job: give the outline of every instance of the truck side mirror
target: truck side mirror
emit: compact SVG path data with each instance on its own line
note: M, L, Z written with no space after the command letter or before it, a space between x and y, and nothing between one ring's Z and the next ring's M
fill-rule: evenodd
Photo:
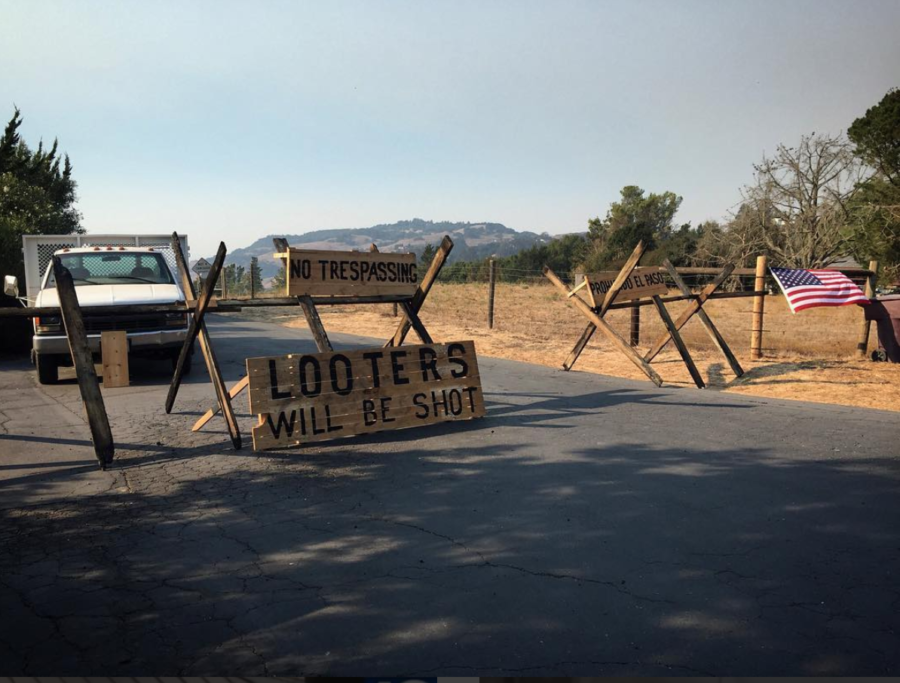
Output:
M18 297L19 294L17 276L7 275L4 279L4 292L7 296L14 297Z

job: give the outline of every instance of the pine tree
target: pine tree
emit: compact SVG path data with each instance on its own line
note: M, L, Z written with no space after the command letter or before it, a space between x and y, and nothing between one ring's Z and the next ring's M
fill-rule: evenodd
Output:
M22 121L20 110L16 108L0 139L0 275L12 274L24 279L24 266L21 249L21 237L28 234L67 234L83 232L80 224L81 216L74 206L76 199L76 184L72 177L72 165L67 154L60 159L57 140L47 151L41 140L33 152L21 138L19 132Z

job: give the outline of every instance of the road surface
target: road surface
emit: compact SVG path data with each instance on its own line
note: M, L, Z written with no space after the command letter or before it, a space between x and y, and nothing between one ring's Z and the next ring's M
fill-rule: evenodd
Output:
M483 675L884 675L900 671L900 427L897 414L682 389L485 358L480 362L489 415L481 420L340 440L328 445L255 454L250 449L246 398L237 400L247 447L235 453L219 418L195 435L189 427L214 396L201 365L182 388L171 416L163 408L168 379L165 364L134 363L132 387L104 390L117 448L116 466L103 473L96 467L75 382L39 388L25 360L0 360L0 659L6 672L26 674ZM244 357L315 350L304 331L217 316L209 326L229 384L240 376ZM367 345L364 339L334 335L336 348Z

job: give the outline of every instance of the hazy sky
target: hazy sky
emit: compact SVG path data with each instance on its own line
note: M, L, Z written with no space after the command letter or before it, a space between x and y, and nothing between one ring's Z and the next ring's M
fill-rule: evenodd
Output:
M73 161L85 226L90 232L188 232L194 257L213 253L220 238L236 249L267 233L293 233L322 228L359 227L411 218L501 222L513 228L555 233L584 230L589 217L603 215L624 184L636 184L650 191L672 190L684 197L679 222L725 217L762 155L811 131L839 133L900 81L900 2L600 2L158 2L0 1L0 118L7 121L16 103L26 118L22 131L29 144L56 136Z

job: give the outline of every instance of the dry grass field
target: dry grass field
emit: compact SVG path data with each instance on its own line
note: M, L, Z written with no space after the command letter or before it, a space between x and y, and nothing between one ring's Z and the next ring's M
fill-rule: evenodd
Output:
M704 307L744 367L745 375L736 380L695 316L681 331L710 390L900 411L900 365L859 360L854 354L863 314L857 306L811 309L792 316L782 296L766 297L765 333L763 340L765 360L751 362L749 352L752 298L713 300ZM560 367L587 322L550 284L497 284L494 329L487 329L487 284L435 284L420 315L434 338L443 341L474 339L479 354ZM326 330L386 338L391 335L398 322L389 305L322 307L320 313ZM597 332L573 370L639 379L646 377ZM670 344L653 363L667 385L694 387L682 361ZM244 309L242 316L276 321L289 326L306 327L305 319L296 308ZM664 329L653 307L641 308L641 343L638 350L645 352ZM606 318L627 340L630 327L630 310L612 310ZM668 306L674 319L687 304L678 301ZM876 345L874 324L870 338L870 349Z

